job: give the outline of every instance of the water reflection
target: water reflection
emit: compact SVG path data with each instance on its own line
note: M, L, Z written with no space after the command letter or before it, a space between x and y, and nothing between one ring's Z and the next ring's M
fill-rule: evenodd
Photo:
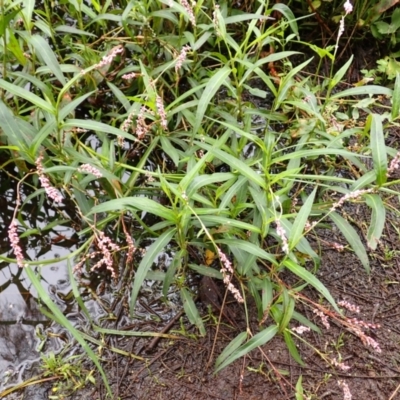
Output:
M0 392L7 386L27 378L22 376L32 363L40 358L39 348L40 342L40 336L36 331L42 331L48 328L52 321L48 321L40 311L36 291L23 270L15 264L6 261L15 257L10 247L7 234L7 229L13 218L15 203L17 196L17 181L12 176L17 176L18 171L3 169L0 173L0 222L3 227L0 234L1 259L0 266ZM31 261L42 261L62 259L73 251L77 240L75 232L62 225L57 225L57 221L65 220L65 209L54 209L42 195L31 197L35 190L28 185L23 185L20 189L21 204L20 211L17 215L19 228L18 232L20 236L25 259ZM71 291L66 260L42 267L36 266L42 275L42 285L50 294L53 300L63 310L67 309L63 297ZM61 347L61 342L57 339L46 340L45 350L58 351ZM27 231L31 233L27 238L22 234Z

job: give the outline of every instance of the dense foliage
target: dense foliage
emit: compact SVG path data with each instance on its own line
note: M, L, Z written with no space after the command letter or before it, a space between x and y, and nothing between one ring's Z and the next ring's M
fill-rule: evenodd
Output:
M260 325L259 331L242 331L217 360L217 371L281 333L295 361L303 363L294 343L292 326L300 324L320 333L319 327L295 310L306 284L315 288L326 302L310 305L317 313L334 318L352 329L328 290L315 276L321 256L317 253L318 228L337 226L368 273L370 265L366 248L376 249L386 216L382 193L395 193L391 187L397 182L391 178L398 161L397 150L385 145L385 128L398 122L400 103L400 77L391 88L374 85L347 86L344 82L353 58L346 60L339 69L334 65L346 21L351 11L336 7L339 16L334 39L324 48L308 43L316 58L299 53L292 44L300 41L298 21L289 6L260 1L243 10L222 3L177 1L85 2L77 0L56 4L45 1L38 9L33 1L2 2L0 105L1 151L9 158L1 165L22 184L36 188L29 199L18 199L9 235L16 260L25 270L57 321L68 326L101 369L99 362L78 331L47 296L33 267L58 261L28 260L20 249L20 236L29 230L29 221L23 220L25 202L33 198L52 201L62 223L70 223L63 204L72 204L80 219L80 247L67 256L72 269L77 275L105 267L115 280L120 276L116 260L125 253L127 267L135 270L131 285L130 307L132 316L144 279L162 279L164 296L172 286L178 288L187 317L204 334L204 323L195 304L193 288L187 284L187 276L194 273L221 279L247 315L248 298L254 298ZM365 202L373 211L365 244L340 210L346 201ZM173 255L167 270L154 275L152 268L157 255L167 247ZM332 64L331 76L321 77L309 72L325 58ZM141 247L147 249L143 256L133 254ZM340 251L343 245L331 243Z

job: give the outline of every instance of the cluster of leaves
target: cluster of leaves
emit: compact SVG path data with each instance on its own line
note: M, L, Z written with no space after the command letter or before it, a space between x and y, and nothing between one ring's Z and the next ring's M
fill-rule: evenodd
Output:
M75 204L84 224L80 234L88 239L67 257L72 263L89 252L99 232L113 225L122 237L124 220L128 217L142 228L133 233L138 248L143 241L153 240L136 269L129 303L133 314L140 289L160 251L168 245L176 251L166 273L159 274L165 296L172 284L178 285L188 318L204 334L205 328L185 280L188 270L221 279L222 273L193 259L191 253L201 254L207 249L228 255L234 267L234 281L244 298L254 297L260 322L270 316L268 326L249 337L250 330L240 333L217 360L217 369L222 368L279 334L283 335L293 357L302 364L289 328L293 319L319 333L319 328L295 310L299 293L305 284L313 286L339 313L335 300L313 273L319 266L319 258L306 235L326 219L339 228L368 272L369 262L365 248L356 231L333 204L341 197L357 191L372 190L356 201L366 201L372 212L367 246L375 249L383 228L385 209L379 191L392 192L387 178L388 154L394 158L397 150L385 147L384 124L396 122L399 114L400 79L396 79L395 90L379 86L357 87L341 90L339 85L351 63L352 58L334 75L317 84L303 71L312 59L295 66L290 60L300 53L285 50L291 40L299 39L297 23L288 6L260 1L253 13L229 9L225 3L218 9L209 1L199 1L191 10L176 1L120 2L120 8L113 8L109 0L103 5L92 0L90 6L81 1L70 1L51 10L45 1L42 9L34 9L35 2L28 0L21 11L17 3L4 2L1 52L4 73L1 80L0 120L2 151L8 151L23 180L41 153L44 157L45 173L64 196ZM120 129L128 118L133 118L131 128L139 125L135 118L145 108L146 135L138 140L133 129ZM391 113L375 114L369 110L379 104L378 94L392 101ZM60 323L68 324L43 290L38 291ZM101 172L102 178L80 172L81 164L89 164ZM31 267L39 261L28 261L27 274L38 289L41 285ZM175 68L183 46L191 46L181 68ZM337 174L351 168L358 169L358 180ZM39 188L29 197L44 199L45 191ZM284 282L288 272L297 278L294 286ZM166 125L160 115L160 97L165 105ZM76 26L62 25L67 16L77 22ZM121 76L133 72L137 78L127 82ZM366 125L359 120L360 112L369 114ZM101 62L110 53L114 55L107 63ZM371 156L375 167L371 171L368 160ZM273 13L281 17L276 21L269 18ZM314 270L310 271L308 260L314 264ZM67 328L79 335L70 323ZM18 209L21 218L24 202Z

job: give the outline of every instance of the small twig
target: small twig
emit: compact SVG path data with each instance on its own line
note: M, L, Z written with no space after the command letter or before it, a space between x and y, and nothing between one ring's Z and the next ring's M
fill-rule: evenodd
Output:
M173 326L181 317L184 313L184 310L181 310L179 313L174 316L166 326L162 329L160 333L165 334L170 330ZM156 347L158 343L161 338L161 336L157 336L159 337L154 337L154 338L146 348L145 352L149 352L151 351Z

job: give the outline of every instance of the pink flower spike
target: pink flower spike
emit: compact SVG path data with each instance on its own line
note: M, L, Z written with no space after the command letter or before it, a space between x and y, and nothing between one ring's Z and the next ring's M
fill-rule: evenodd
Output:
M17 261L17 265L21 268L23 268L25 264L24 263L24 259L17 230L17 224L15 220L13 220L9 226L8 233L10 244L14 252Z
M44 188L47 195L50 198L56 202L62 202L63 199L61 195L56 188L52 187L48 178L45 174L44 172L44 168L42 163L43 157L43 155L40 155L35 162L37 167L37 172L39 176L39 179L43 188Z
M92 174L93 175L98 178L100 178L103 176L101 172L96 168L89 164L82 164L78 169L79 172L83 172Z

